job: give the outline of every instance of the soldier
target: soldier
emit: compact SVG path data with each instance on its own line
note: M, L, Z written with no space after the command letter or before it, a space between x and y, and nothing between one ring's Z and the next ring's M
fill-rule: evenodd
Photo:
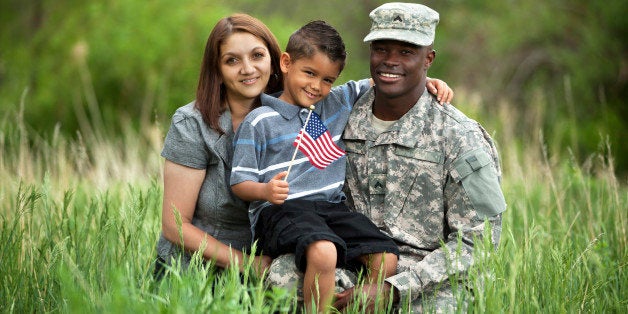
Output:
M387 278L382 288L367 284L358 288L351 287L336 295L335 306L340 309L345 307L355 293L366 294L370 303L377 297L390 296L395 303L413 312L420 312L428 303L430 308L448 312L464 309L466 303L457 301L451 281L462 278L473 264L474 243L483 239L485 229L490 230L490 240L496 248L501 234L501 214L507 207L500 187L501 173L496 147L490 137L480 124L472 120L451 105L440 106L435 98L425 90L426 74L436 55L433 45L440 14L424 5L405 3L387 3L370 12L372 23L371 31L363 40L370 43L370 71L375 84L354 106L344 133L348 163L345 188L349 206L370 218L384 233L393 238L399 247L400 254L396 274ZM271 283L286 285L286 280L295 275L283 267L288 265L280 259L274 261L268 279Z

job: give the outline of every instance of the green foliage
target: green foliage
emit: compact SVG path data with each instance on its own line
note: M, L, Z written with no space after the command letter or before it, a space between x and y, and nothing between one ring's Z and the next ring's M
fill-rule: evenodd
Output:
M237 11L252 14L267 23L283 46L292 32L306 21L323 18L336 26L345 40L350 59L338 83L369 76L368 46L361 41L369 28L368 11L387 1L377 0L361 1L359 5L348 5L342 0L322 0L313 5L307 1L292 1L289 5L277 0L257 1L247 0L217 1L185 0L174 4L165 0L151 1L26 1L8 0L0 18L0 112L12 112L25 90L30 102L37 105L27 107L24 112L27 123L43 135L59 124L61 133L69 134L94 128L116 134L131 120L134 128L156 121L165 124L175 108L193 100L205 41L213 25L219 18ZM564 153L569 149L581 162L595 152L600 138L608 138L615 153L617 171L624 177L628 170L628 146L623 145L621 135L628 132L628 111L623 101L628 97L626 61L628 19L623 18L628 7L626 1L482 1L424 1L441 15L436 42L437 58L429 74L446 80L455 91L482 95L484 102L482 111L489 116L503 102L519 111L516 136L534 141L537 137L528 130L538 127L529 123L528 115L541 115L540 126L552 149Z
M367 49L361 40L366 33L368 11L384 1L364 1L362 6L346 6L346 1L324 0L315 6L299 0L286 7L285 2L238 0L208 3L198 0L173 3L162 1L7 1L0 12L0 165L0 264L0 312L286 312L294 308L292 292L263 289L259 280L232 272L217 274L213 265L196 262L188 272L175 265L161 282L154 282L151 273L159 227L161 192L159 181L161 140L172 110L193 99L204 44L215 20L236 10L251 13L266 22L284 46L289 34L306 20L325 19L338 28L346 41L350 58L341 80L368 76ZM627 307L628 190L615 173L628 170L628 148L620 139L626 132L626 37L626 1L449 1L426 1L442 14L436 45L439 55L429 75L444 78L456 91L456 105L485 126L500 145L504 171L504 189L508 203L500 247L497 253L478 255L478 266L469 274L475 297L473 312L624 312ZM493 251L486 245L480 253Z
M0 299L0 312L85 312L90 313L113 312L239 312L272 313L276 311L287 312L293 304L293 298L283 290L266 290L259 279L246 275L240 276L235 267L218 275L212 265L201 263L198 253L189 271L181 271L179 266L169 268L165 277L157 283L153 278L152 272L157 236L161 190L155 182L141 189L130 186L126 188L111 188L100 194L95 194L93 189L78 188L64 192L61 202L57 202L49 180L39 185L20 185L15 192L13 204L2 207L0 240L4 243L0 254L3 264L0 274L0 294L12 297ZM17 213L8 212L8 208L15 208Z
M128 131L123 142L118 138L98 135L83 142L66 139L62 134L50 141L43 141L34 133L27 130L19 118L10 118L0 124L0 176L6 179L0 185L0 256L0 312L209 312L282 313L294 311L296 297L292 291L265 288L260 280L247 272L241 275L234 268L219 274L211 263L202 263L200 253L194 256L191 268L185 271L177 264L169 268L163 280L156 282L152 275L156 244L159 233L162 190L158 176L161 166L145 156L158 156L158 150L141 139L151 132ZM476 264L469 273L468 283L474 292L471 312L623 312L627 306L628 224L628 190L614 175L611 156L602 151L584 164L557 154L549 157L545 146L531 142L520 143L501 134L504 175L503 187L508 204L504 217L500 248L495 252L490 243L479 243L476 252ZM471 296L461 284L465 278L454 278L452 284L460 294L460 300L468 300ZM492 121L499 125L508 125L507 115L500 114ZM123 147L135 146L139 152L126 156ZM80 154L70 154L78 151L89 157L89 162L84 162ZM53 145L26 146L28 142ZM356 305L348 313L360 313ZM68 164L82 164L82 167L67 167ZM513 131L500 126L507 135ZM471 105L467 111L477 112ZM112 165L102 160L114 160Z
M625 231L621 225L626 222L626 213L621 209L628 199L617 190L612 181L599 180L583 175L578 168L573 172L567 170L558 172L558 187L556 195L546 195L551 189L550 184L540 184L539 188L530 189L526 186L519 186L509 199L514 199L505 215L505 228L499 254L494 254L475 269L475 278L486 288L480 293L484 296L477 299L480 312L502 309L517 312L621 312L627 305L625 301L616 298L628 293L622 285L626 278L626 264L628 260Z
M628 169L628 147L623 144L622 134L627 132L628 113L624 102L628 95L625 52L628 48L625 34L628 29L628 21L623 17L628 10L626 1L554 1L439 1L432 4L442 13L436 43L439 54L432 70L435 76L445 78L454 88L471 90L481 95L486 103L483 110L490 116L501 101L506 102L519 112L517 136L534 140L534 135L529 132L537 126L529 124L526 116L541 114L542 129L550 145L557 148L564 154L569 148L579 160L585 160L594 151L599 140L608 136L615 153L618 171L625 174ZM540 112L538 106L544 106Z
M37 23L24 23L28 31L20 31L7 28L2 37L2 47L13 47L2 54L4 66L0 75L3 83L0 87L4 95L0 108L7 108L18 100L23 90L29 90L28 99L39 105L25 109L26 120L41 132L60 122L63 131L73 133L80 125L94 124L96 128L119 130L121 119L144 124L151 122L156 114L165 120L175 108L193 99L204 45L213 23L230 12L201 1L179 2L175 5L167 1L153 1L149 3L137 1L80 2L76 1L36 2L27 1L23 6L34 9L14 12L17 18L25 20L37 15ZM12 25L10 20L5 24Z

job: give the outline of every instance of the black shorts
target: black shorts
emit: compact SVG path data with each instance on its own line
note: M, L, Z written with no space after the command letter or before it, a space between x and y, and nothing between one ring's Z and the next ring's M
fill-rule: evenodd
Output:
M263 209L256 225L255 232L258 244L262 249L262 253L273 258L286 253L295 253L295 264L302 272L306 269L305 251L309 244L321 240L327 240L335 243L338 258L336 267L345 267L348 262L355 263L357 258L363 255L384 252L399 255L398 248L394 241L384 234L365 216L359 213L350 211L344 203L337 203L294 200L290 200L281 205L272 205Z

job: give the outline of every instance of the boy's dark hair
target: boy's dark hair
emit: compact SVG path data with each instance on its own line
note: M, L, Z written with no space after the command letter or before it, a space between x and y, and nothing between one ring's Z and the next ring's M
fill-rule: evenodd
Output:
M291 35L287 45L286 50L293 62L302 58L308 58L314 55L317 51L325 54L331 61L340 63L340 71L341 73L345 65L346 55L345 45L340 35L335 28L325 22L326 21L316 20L308 23L300 28Z

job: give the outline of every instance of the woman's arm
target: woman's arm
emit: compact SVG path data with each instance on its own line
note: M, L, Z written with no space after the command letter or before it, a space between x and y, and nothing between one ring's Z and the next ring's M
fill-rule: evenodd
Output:
M205 259L214 261L217 266L224 268L229 267L232 257L237 258L240 270L242 268L244 255L241 251L231 248L192 224L193 217L199 193L207 171L188 167L166 160L164 166L164 191L162 211L162 229L165 238L171 242L179 245L183 242L185 250L194 252L198 250L205 241L205 248L202 255ZM176 221L175 210L181 216L181 235Z

